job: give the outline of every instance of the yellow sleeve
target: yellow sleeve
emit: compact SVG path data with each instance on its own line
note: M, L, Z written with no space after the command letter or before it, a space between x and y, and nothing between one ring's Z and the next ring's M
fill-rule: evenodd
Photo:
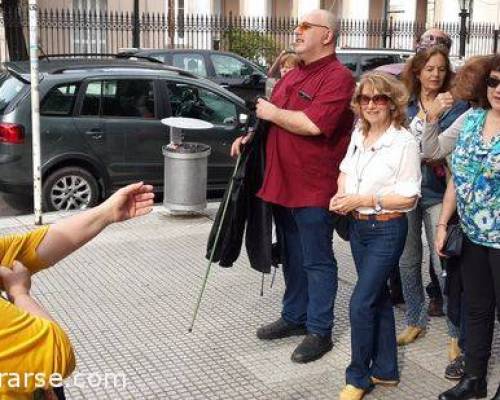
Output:
M22 398L34 392L37 382L43 381L48 384L51 374L58 373L64 378L70 375L75 367L75 356L69 339L59 325L51 321L31 315L5 300L0 298L0 350L0 400ZM19 387L14 387L8 381L14 376L21 377Z
M48 264L39 258L36 252L39 245L45 236L50 226L45 226L27 233L20 234L16 234L0 237L0 265L8 267L11 267L14 261L16 260L24 264L30 271L33 274L48 266Z

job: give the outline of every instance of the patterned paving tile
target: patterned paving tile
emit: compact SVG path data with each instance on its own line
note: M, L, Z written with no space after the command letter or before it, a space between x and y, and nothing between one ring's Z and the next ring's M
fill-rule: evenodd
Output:
M348 245L336 238L333 243L339 267L339 289L335 309L334 350L317 362L307 365L295 365L290 360L291 352L300 341L298 337L269 342L258 341L254 332L260 324L274 320L279 314L283 282L281 271L277 271L274 287L270 288L271 277L265 276L264 295L260 297L261 275L250 269L244 252L232 268L224 269L214 264L194 331L188 334L193 309L207 264L204 257L207 236L217 207L210 203L205 215L185 217L170 216L160 207L146 217L110 227L97 238L53 269L40 273L34 281L34 293L70 334L77 354L79 373L101 375L115 373L125 377L126 385L83 385L77 388L70 379L67 389L68 399L257 399L262 400L335 399L344 382L346 368L350 355L350 335L348 319L348 302L356 277ZM442 317L430 321L428 334L413 345L400 350L401 384L396 388L376 388L366 399L394 400L436 399L438 394L452 384L442 377L446 361L446 328ZM490 372L490 397L500 379L500 330L497 326ZM29 229L34 219L26 216L0 222L0 234ZM396 308L398 328L404 327L404 313ZM48 222L56 221L59 215L48 216Z

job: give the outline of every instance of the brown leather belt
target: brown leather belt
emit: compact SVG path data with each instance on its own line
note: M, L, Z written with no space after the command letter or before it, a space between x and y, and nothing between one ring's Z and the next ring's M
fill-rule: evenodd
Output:
M380 214L363 214L353 210L352 214L353 218L357 220L361 220L366 221L370 220L377 221L387 221L395 219L404 217L406 214L402 212L395 212Z

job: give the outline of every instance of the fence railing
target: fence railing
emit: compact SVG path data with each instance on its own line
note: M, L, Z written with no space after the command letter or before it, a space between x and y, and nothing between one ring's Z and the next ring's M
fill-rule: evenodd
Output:
M171 18L159 13L142 13L136 25L133 13L114 11L97 12L74 9L48 9L39 11L39 35L42 49L46 54L99 53L115 53L121 48L132 48L134 26L138 26L140 31L140 48L161 48L165 47L215 49L232 51L261 63L269 62L282 48L290 47L294 39L293 30L297 23L297 18L224 16L216 15L186 15L180 14ZM426 28L423 24L409 21L379 20L344 20L340 21L338 46L345 47L410 49L414 48L417 39ZM26 56L26 39L28 35L28 14L26 9L4 9L0 23L4 26L11 59L21 59ZM466 47L466 55L487 54L498 50L499 30L494 24L482 23L471 23L467 32ZM436 26L448 32L453 39L452 56L458 55L460 27L458 23L437 23Z

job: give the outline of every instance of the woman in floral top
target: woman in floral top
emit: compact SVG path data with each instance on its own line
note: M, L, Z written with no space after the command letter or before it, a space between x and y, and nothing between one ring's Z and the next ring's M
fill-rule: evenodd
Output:
M453 142L452 137L457 136L452 158L452 170L453 178L448 185L439 221L437 225L436 249L441 256L448 222L456 208L459 214L462 228L465 235L462 253L462 274L467 310L466 320L467 342L465 358L465 374L457 385L439 396L439 400L456 400L487 397L486 377L493 336L495 307L500 311L500 54L474 58L466 64L457 76L455 94L461 98L469 101L477 107L468 112L440 136L439 140L441 148ZM499 386L492 400L500 400L500 386Z

